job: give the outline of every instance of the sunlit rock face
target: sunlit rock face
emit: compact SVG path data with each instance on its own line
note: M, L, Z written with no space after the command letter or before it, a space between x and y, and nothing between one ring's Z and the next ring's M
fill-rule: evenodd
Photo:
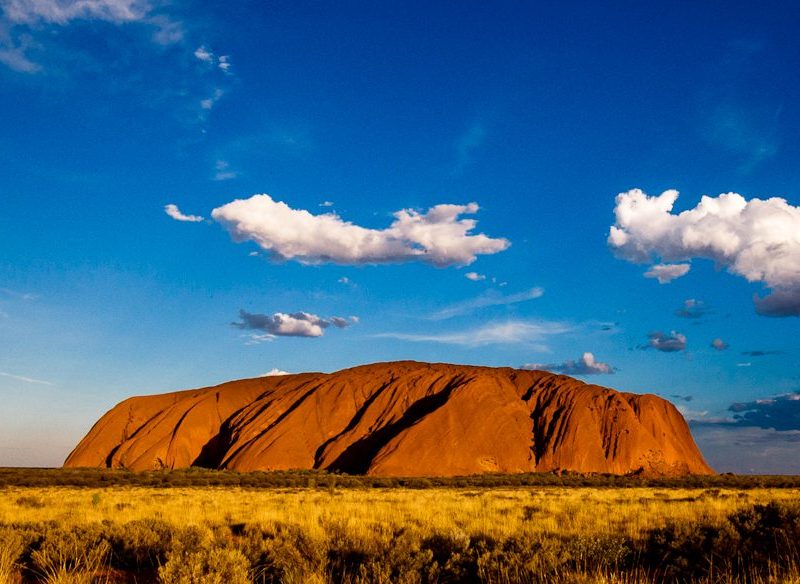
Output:
M549 372L414 362L397 362L366 365L329 374L309 373L265 377L228 382L214 387L126 399L103 416L67 458L66 467L103 467L142 470L196 466L242 471L261 470L314 469L384 476L447 476L475 474L565 471L624 474L680 475L713 473L696 446L684 418L670 402L656 396L625 393Z

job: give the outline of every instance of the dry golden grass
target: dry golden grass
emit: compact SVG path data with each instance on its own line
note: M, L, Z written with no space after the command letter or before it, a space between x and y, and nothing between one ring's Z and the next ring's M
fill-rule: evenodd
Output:
M353 489L331 490L299 489L275 490L251 490L236 488L180 488L162 489L135 487L90 488L54 487L50 488L7 488L0 492L0 523L38 523L53 521L66 525L108 521L123 523L137 519L156 518L178 525L236 524L243 523L296 525L310 534L318 533L323 524L337 523L354 533L401 527L427 533L444 533L456 531L484 534L500 539L521 533L556 533L562 535L600 535L617 534L636 538L648 530L662 526L669 522L721 521L733 512L759 503L800 501L800 489L710 490L706 489L598 488L525 488L482 490L444 488L423 490L391 489L357 490Z
M730 529L729 519L734 513L769 503L796 505L800 500L800 488L735 489L563 487L531 487L492 489L455 488L409 489L323 489L303 488L259 490L234 487L114 487L98 488L64 487L8 487L0 489L0 526L56 526L63 531L101 526L106 530L141 520L158 520L174 527L177 533L193 525L204 542L199 548L207 555L195 569L208 574L199 580L183 580L179 568L191 554L159 571L160 582L285 582L439 582L430 576L397 580L397 573L382 573L373 564L367 577L343 576L330 566L331 553L359 549L381 563L401 536L409 547L403 558L422 558L426 553L424 570L450 569L440 563L437 569L428 542L443 537L455 556L482 540L500 543L483 568L478 564L476 581L502 583L550 581L563 582L643 583L658 580L652 569L630 563L630 552L661 527L702 525ZM259 579L260 570L235 547L245 544L230 536L240 526L256 527L266 533L284 533L290 555L309 545L316 560L304 558L284 570L280 580ZM39 582L93 582L101 560L115 555L109 548L86 550L84 555L73 550L62 557L64 546L34 553L32 560L50 568L38 572ZM740 582L800 584L794 556L771 575L760 568L748 576L724 574L705 576L703 582L728 583ZM0 584L16 581L19 554L0 543ZM537 546L541 553L515 556L528 558L512 565L503 559L502 542L522 542L523 548ZM624 548L628 552L628 566L619 572L607 555ZM208 562L225 564L228 576L204 572ZM561 546L570 547L566 564ZM268 542L266 550L285 549ZM598 565L598 553L606 555Z

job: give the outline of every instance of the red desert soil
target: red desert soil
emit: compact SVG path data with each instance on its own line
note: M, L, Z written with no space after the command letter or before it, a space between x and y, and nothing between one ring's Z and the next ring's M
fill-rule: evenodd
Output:
M624 474L634 472L662 475L713 474L694 442L685 420L672 404L658 396L624 393L549 372L414 362L394 362L361 366L330 374L309 373L232 381L213 387L126 399L104 415L66 459L65 467L105 467L144 470L200 466L241 471L293 469L313 469L394 476L444 476L495 473L566 471Z

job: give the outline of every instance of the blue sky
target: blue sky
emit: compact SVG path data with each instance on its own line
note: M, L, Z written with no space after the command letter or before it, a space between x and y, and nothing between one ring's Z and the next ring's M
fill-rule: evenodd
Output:
M800 90L796 13L784 3L541 3L259 2L215 3L102 0L87 2L0 0L0 397L0 465L58 465L97 417L126 396L194 387L271 372L330 371L367 362L410 359L505 366L542 365L625 391L656 393L673 400L691 421L699 445L718 471L800 473L800 172L797 168Z

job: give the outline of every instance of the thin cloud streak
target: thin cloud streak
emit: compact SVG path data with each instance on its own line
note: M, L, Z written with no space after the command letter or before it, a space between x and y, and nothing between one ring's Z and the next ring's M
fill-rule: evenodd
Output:
M0 372L0 376L31 384L38 384L51 386L54 384L51 382L37 379L25 376L12 374L5 372Z
M435 334L396 333L392 332L373 335L377 338L389 338L414 342L427 342L458 345L472 347L497 344L532 343L538 350L545 351L549 349L540 343L548 337L566 333L572 330L571 326L558 322L536 321L510 321L490 323L476 328L459 331Z
M204 219L204 217L196 215L188 215L181 212L177 205L173 204L167 204L164 208L165 213L174 220L182 222L202 222Z
M509 305L539 298L544 295L544 289L540 287L534 287L534 288L518 293L507 295L501 295L491 291L484 294L473 299L454 304L433 314L430 320L445 320L457 316L469 313L477 309L495 306Z

